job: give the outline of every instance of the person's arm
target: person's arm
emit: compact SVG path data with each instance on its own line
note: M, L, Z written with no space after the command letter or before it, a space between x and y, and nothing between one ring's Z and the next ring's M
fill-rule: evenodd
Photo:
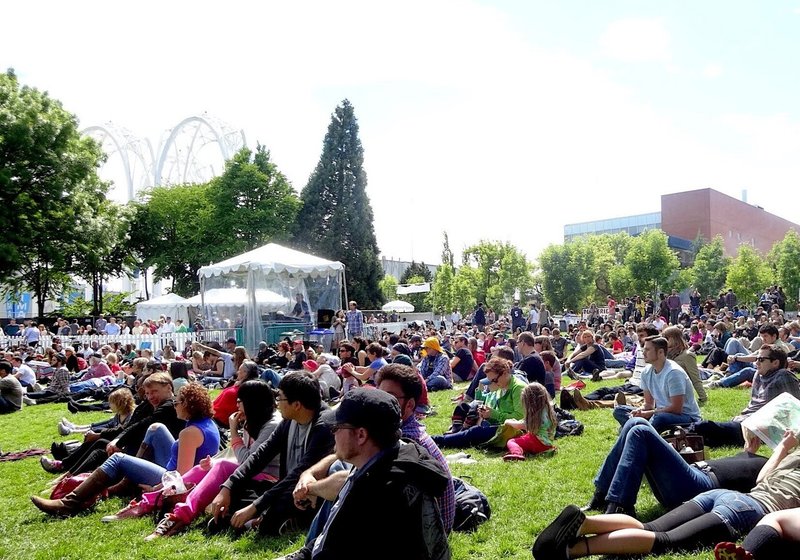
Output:
M190 426L179 432L178 444L177 465L176 470L182 475L194 466L194 461L197 449L203 444L204 437L202 432L196 426Z
M631 417L636 417L649 418L653 416L655 409L655 404L654 399L652 395L649 390L645 389L643 394L644 398L644 403L641 408L635 409L631 412Z
M376 371L370 367L362 366L352 366L352 370L350 370L351 375L356 378L362 381L366 381L370 379L375 375ZM351 363L346 365L352 365Z
M520 420L512 419L508 419L503 423L506 425L519 430L524 430L526 429L526 425L524 421Z
M461 360L459 356L458 355L454 355L454 356L450 361L450 367L452 371L458 364L459 364Z
M787 430L784 434L783 438L774 451L759 473L757 479L757 483L761 482L776 469L786 456L798 445L798 441L795 435L791 430Z
M588 345L586 349L582 352L577 349L570 357L565 364L566 365L582 359L586 358L592 354L595 350L594 345Z
M748 355L734 355L728 357L728 363L731 364L737 362L753 363L757 360L759 353L758 352Z
M214 355L219 357L221 356L221 352L212 347L206 346L198 342L193 342L192 345L193 350L196 350L204 353L209 352Z

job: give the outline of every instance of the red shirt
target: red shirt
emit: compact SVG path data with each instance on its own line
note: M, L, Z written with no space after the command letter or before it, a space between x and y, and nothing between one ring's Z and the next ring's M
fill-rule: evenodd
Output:
M219 394L213 402L214 413L213 418L227 427L230 415L238 410L237 400L238 390L238 386L234 385L226 388Z

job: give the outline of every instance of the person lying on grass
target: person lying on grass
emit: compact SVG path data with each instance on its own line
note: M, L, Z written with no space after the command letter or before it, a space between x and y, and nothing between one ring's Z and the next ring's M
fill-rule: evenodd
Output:
M731 490L716 489L705 492L655 520L644 524L624 513L587 517L577 506L569 505L537 538L532 549L535 560L564 560L594 555L645 555L697 549L723 541L734 541L750 531L767 514L783 510L800 507L800 451L796 450L798 440L793 432L787 431L773 454L759 473L758 483L751 492L746 494Z
M219 448L219 431L211 418L213 412L211 400L206 389L201 384L191 383L183 388L175 402L175 408L178 418L186 422L186 426L175 440L166 426L162 424L153 424L148 429L142 447L136 457L118 452L113 454L82 483L62 499L54 500L45 499L32 495L31 500L37 508L50 515L71 516L82 511L94 503L102 492L123 479L127 479L130 483L154 486L160 483L165 472L174 471L183 474L205 457L217 452ZM167 373L155 373L144 384L167 384L171 390L172 380ZM152 462L141 457L150 455Z
M747 536L740 547L732 542L719 543L715 548L715 560L764 560L796 558L800 557L800 508L788 509L767 514Z

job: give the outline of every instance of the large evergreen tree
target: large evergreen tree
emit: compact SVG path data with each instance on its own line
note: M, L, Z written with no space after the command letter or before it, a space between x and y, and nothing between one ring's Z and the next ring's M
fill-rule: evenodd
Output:
M384 301L378 285L383 275L378 258L379 253L373 226L373 213L366 191L367 180L363 165L363 149L358 136L358 126L351 103L346 99L334 112L325 138L320 160L301 194L303 205L296 222L295 245L322 257L340 261L345 264L348 296L357 301L362 308L376 308Z

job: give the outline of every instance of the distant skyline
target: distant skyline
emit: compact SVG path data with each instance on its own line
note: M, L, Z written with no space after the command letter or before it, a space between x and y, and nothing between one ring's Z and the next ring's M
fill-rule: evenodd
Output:
M81 128L111 121L157 143L164 130L193 114L206 112L244 130L250 147L263 143L299 193L318 161L331 113L344 97L353 103L359 124L379 248L383 257L439 264L444 230L455 253L484 239L510 241L533 260L547 244L562 241L564 224L658 211L660 194L710 187L739 199L746 188L749 202L794 222L800 202L800 75L794 70L800 46L800 0L757 3L740 1L672 2L609 0L605 2L414 0L400 4L373 1L201 2L72 3L34 0L4 6L6 25L0 39L0 68L14 67L22 83L49 92L80 118Z

